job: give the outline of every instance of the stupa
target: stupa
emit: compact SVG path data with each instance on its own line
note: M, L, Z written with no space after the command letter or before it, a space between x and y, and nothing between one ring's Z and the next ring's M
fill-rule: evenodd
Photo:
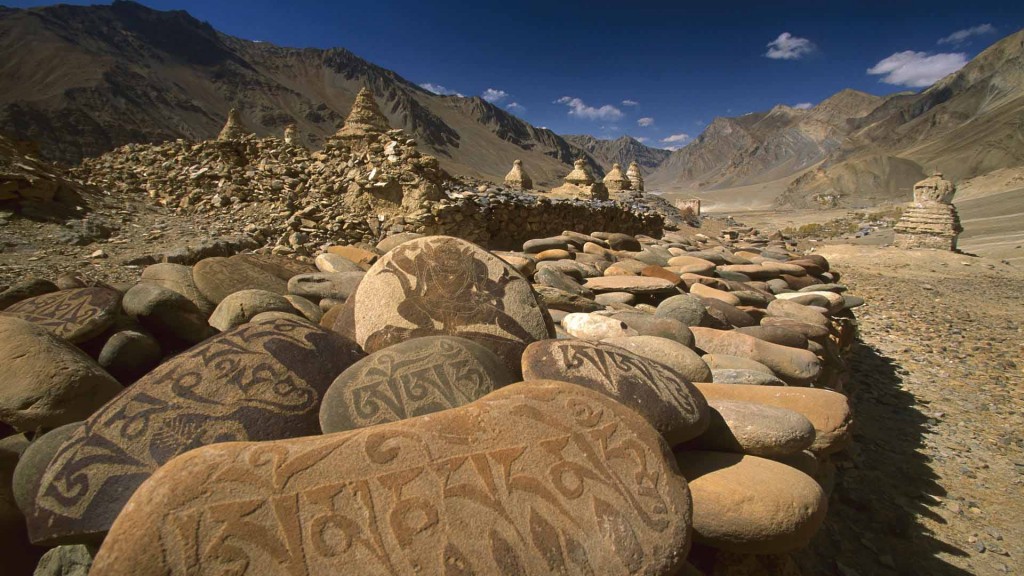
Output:
M218 140L236 140L252 133L244 123L237 109L233 108L229 112L228 117L224 126L217 137Z
M504 181L505 185L511 188L523 190L530 190L533 186L532 180L522 167L522 160L516 159L510 172L505 176Z
M626 176L629 180L631 184L631 189L637 192L644 192L644 182L637 162L632 161L627 169Z
M941 173L937 172L933 175L915 184L913 189L914 199L913 204L906 209L894 229L895 235L894 244L898 247L908 249L931 249L956 251L958 235L963 231L956 208L951 202L956 190L955 185L942 177Z
M619 163L614 163L612 170L608 172L603 181L609 192L620 192L630 190L632 186L631 181L623 174Z
M602 183L598 183L588 171L584 160L579 159L574 162L574 169L565 177L563 186L553 189L550 194L565 196L601 200L609 199L607 187Z

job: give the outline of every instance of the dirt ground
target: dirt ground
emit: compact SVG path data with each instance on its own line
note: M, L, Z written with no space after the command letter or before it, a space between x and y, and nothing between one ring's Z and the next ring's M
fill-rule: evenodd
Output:
M811 548L799 557L805 574L827 573L845 576L899 574L942 575L1024 573L1024 361L1021 354L1024 317L1020 287L1024 285L1022 268L995 260L934 251L906 251L868 246L832 245L819 250L842 275L842 282L868 303L857 311L862 340L853 355L848 390L857 421L854 448L839 461L835 488L826 525Z

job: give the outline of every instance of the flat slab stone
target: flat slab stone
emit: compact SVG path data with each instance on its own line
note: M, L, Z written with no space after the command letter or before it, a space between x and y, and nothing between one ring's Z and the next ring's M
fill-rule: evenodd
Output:
M121 295L118 291L103 287L89 287L58 291L26 299L9 306L2 314L17 317L47 329L56 335L72 343L80 343L100 334L112 325L120 309Z
M287 293L287 281L253 264L247 259L212 257L200 261L193 268L194 281L203 296L213 303L218 304L231 293L246 289L256 289L283 294Z
M455 335L472 340L494 351L514 373L518 373L522 351L533 341L553 337L553 327L545 316L527 280L507 263L470 242L447 236L431 236L405 242L385 255L367 272L355 294L354 320L356 341L366 352L373 352L415 337L434 335Z
M611 292L626 292L634 294L648 294L679 293L678 287L670 281L655 277L623 275L588 278L584 287L596 293Z
M270 440L320 433L318 418L321 397L335 377L360 357L358 351L335 334L299 319L282 319L256 324L247 324L207 340L159 366L87 419L60 449L44 473L35 508L27 514L30 537L37 543L87 542L104 534L136 487L158 467L177 455L200 446L227 441Z
M376 352L352 365L335 380L325 395L320 410L320 423L324 433L337 432L392 422L453 408L470 403L501 387L514 382L515 378L496 355L488 349L467 339L449 336L429 336L409 340Z
M523 354L523 374L525 379L546 379L564 381L584 386L610 396L642 414L671 443L681 442L701 434L708 426L708 407L704 398L682 374L666 365L638 355L621 347L605 343L577 340L547 340L531 344Z
M408 420L353 431L266 443L235 443L196 449L167 463L138 490L113 527L96 557L92 572L106 576L146 574L224 574L244 570L251 575L332 574L519 574L670 575L681 569L689 550L690 498L662 439L638 414L602 394L562 382L535 381L509 385L467 406Z

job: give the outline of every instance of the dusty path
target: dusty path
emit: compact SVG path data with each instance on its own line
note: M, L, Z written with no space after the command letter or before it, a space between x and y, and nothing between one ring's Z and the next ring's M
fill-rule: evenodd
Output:
M858 310L862 340L852 360L849 392L858 422L855 447L839 465L829 519L812 552L799 558L805 572L868 576L878 574L1024 574L1024 358L1021 353L1024 318L1024 269L994 260L931 251L905 252L890 248L837 245L821 249L853 293L866 298L868 304Z

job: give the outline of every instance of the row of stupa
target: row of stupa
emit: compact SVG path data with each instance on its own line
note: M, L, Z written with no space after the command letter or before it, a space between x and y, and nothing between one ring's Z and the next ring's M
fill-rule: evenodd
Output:
M563 185L550 191L552 194L576 196L607 201L610 192L620 194L629 192L633 196L641 196L644 190L644 182L638 165L634 160L623 175L620 163L614 163L611 172L610 170L600 183L591 175L584 160L579 159L574 162L574 168L564 179ZM522 190L531 190L533 186L532 180L523 168L522 161L517 159L509 173L505 177L504 182L506 186Z

